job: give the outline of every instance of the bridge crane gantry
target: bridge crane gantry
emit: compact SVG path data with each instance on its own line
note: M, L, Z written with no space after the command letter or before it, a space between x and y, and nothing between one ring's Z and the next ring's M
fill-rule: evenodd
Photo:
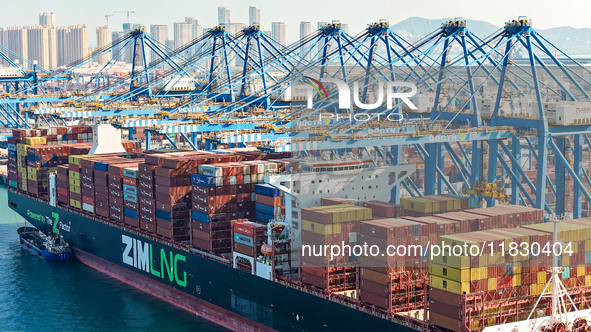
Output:
M441 28L415 42L408 42L390 30L386 21L375 22L355 37L346 34L336 20L293 45L283 46L262 33L256 26L247 28L232 37L221 27L214 27L201 37L174 51L150 39L143 31L137 30L57 72L41 73L47 79L20 85L11 94L0 97L0 108L12 107L13 119L31 113L47 123L89 116L104 119L119 117L118 125L133 132L134 126L152 126L149 132L178 133L196 148L196 136L200 135L215 143L240 143L280 139L271 148L288 149L290 140L299 147L348 151L362 142L391 163L401 163L400 146L413 146L425 162L425 193L457 192L445 177L443 164L448 156L459 171L467 190L477 183L496 184L498 168L510 179L512 204L527 204L559 214L566 213L566 173L574 180L573 216L580 216L582 196L591 200L583 182L591 183L582 165L582 150L591 147L591 127L585 122L565 123L557 118L555 108L589 102L590 72L534 30L528 20L521 18L507 22L501 29L483 40L469 31L464 20L459 18L442 24ZM314 97L312 110L301 108L289 95L305 76L319 81L339 79L359 87L359 101L366 104L375 101L378 81L403 80L415 83L418 93L413 99L420 107L415 112L400 101L388 109L379 107L371 111L352 108L348 111L373 117L384 111L396 111L408 117L407 125L418 130L405 132L385 126L369 127L361 121L347 124L332 122L310 130L310 134L302 137L296 122L325 111L343 112L336 103L338 91L333 84L326 84L327 96ZM134 60L129 75L115 78L109 75L110 63L97 72L90 81L81 83L77 71L106 53L122 57L129 52ZM536 179L528 179L520 156L524 148L530 153L529 163L538 160ZM65 90L77 87L80 93L67 95L44 93L59 86L50 82L60 79ZM548 154L554 156L556 167L556 182L552 183L546 174ZM548 188L557 193L555 208L544 196ZM39 104L46 105L27 112L14 112L15 108ZM194 84L191 89L175 89L184 78ZM9 116L0 111L0 125L10 126ZM157 58L147 62L146 53L157 52ZM487 165L482 165L485 146L489 156ZM495 199L486 197L487 205L495 205ZM496 136L491 133L504 131L511 133ZM479 170L487 168L484 180ZM28 123L24 118L15 122ZM407 181L411 188L419 187Z

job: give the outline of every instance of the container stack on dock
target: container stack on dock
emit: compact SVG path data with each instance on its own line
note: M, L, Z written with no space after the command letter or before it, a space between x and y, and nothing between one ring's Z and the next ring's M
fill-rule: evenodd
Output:
M301 260L302 282L330 292L343 292L357 290L357 283L358 263L353 254L347 254L331 259L330 255L318 254L325 245L353 245L357 243L360 221L372 219L372 209L348 204L341 204L302 209L302 246L309 246L310 252L303 249Z
M462 246L466 244L484 248L484 253L478 256L468 255L455 256L449 253L435 257L430 263L429 319L432 324L457 331L481 330L488 326L527 319L537 299L543 291L551 275L549 271L552 266L553 247L552 242L553 223L529 224L519 228L499 228L467 233L441 236L438 241ZM571 242L572 254L563 253L558 262L563 266L562 282L572 294L573 300L582 310L584 298L589 296L591 259L585 260L586 256L591 257L591 220L579 219L558 224L558 239L565 244ZM542 316L550 315L550 298L543 298L535 309ZM521 254L521 243L527 243L530 251L533 243L537 254ZM509 248L511 242L519 244L518 252ZM499 248L504 242L504 252ZM495 251L491 255L491 243ZM545 292L552 291L550 286Z

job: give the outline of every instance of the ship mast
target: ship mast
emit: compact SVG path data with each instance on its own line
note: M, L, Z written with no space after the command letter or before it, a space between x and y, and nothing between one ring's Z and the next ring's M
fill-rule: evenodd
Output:
M553 250L558 242L558 223L563 221L554 215L550 216L553 226L553 237L552 246L550 249L552 252L552 266L550 270L551 276L528 317L527 320L531 319L541 299L551 297L551 314L549 318L546 322L548 327L557 324L564 324L564 327L568 327L568 311L565 297L567 297L575 311L577 311L576 305L569 295L567 290L561 281L560 276L563 272L562 268L558 263L558 257ZM551 291L547 292L548 287L551 287ZM531 330L536 330L534 326Z

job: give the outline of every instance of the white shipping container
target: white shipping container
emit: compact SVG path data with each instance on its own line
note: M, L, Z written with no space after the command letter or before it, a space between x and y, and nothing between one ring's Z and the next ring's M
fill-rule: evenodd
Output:
M82 205L82 209L85 211L92 213L94 213L94 206L91 205L87 203L83 203Z
M223 175L222 170L222 168L218 166L208 165L200 165L199 168L199 174L205 175L207 176L220 177Z

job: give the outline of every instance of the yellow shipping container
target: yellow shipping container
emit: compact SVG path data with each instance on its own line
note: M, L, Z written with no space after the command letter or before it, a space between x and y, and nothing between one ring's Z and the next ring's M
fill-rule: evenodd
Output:
M582 225L577 225L566 222L558 224L558 239L564 242L577 242L586 240L591 238L591 227L586 227ZM540 224L525 225L522 227L541 231L549 233L553 233L553 223L542 223Z
M521 266L521 262L513 262L513 269L512 274L520 274L522 273Z
M513 274L513 282L512 280L513 287L521 286L521 274Z
M585 278L585 286L591 286L591 275L586 275Z
M341 225L337 223L338 224L321 224L306 220L302 220L302 230L309 231L318 234L326 235L339 234L341 233Z
M29 145L28 144L18 143L17 144L17 155L23 155L27 153L27 149Z
M70 186L80 186L80 180L78 179L73 178L69 178L69 182Z
M78 172L73 171L69 170L69 177L70 179L74 178L75 179L80 180L80 173Z
M69 187L71 188L69 188L70 190L68 191L79 194L81 193L80 188L80 186L78 186L70 185Z
M489 278L488 281L488 288L487 288L489 291L498 289L497 288L497 279L495 278Z
M589 240L585 240L585 250L587 251L591 251L591 239L587 239Z
M540 283L545 283L547 282L546 278L547 272L543 271L544 272L538 272L537 278L537 282Z
M449 280L436 276L430 276L429 279L430 282L429 285L434 288L450 292L455 294L460 295L464 293L470 293L470 283L466 282L460 283L455 281Z
M82 157L87 157L85 156L76 155L72 155L68 157L68 163L71 164L80 165Z
M44 137L28 137L26 138L25 139L25 143L31 146L36 146L45 145L46 143L46 138Z
M437 212L439 211L439 205L437 201L428 200L418 197L407 197L403 198L400 198L400 204L404 209L408 210L427 214Z
M568 254L563 254L562 257L562 266L570 266L570 255Z
M455 281L460 282L470 281L470 273L471 273L470 269L458 269L437 264L431 263L429 265L429 274Z
M430 262L441 265L458 269L464 270L470 268L470 257L466 256L458 256L452 255L450 256L439 255L432 257L434 258Z
M485 267L471 268L470 271L471 272L470 277L472 281L478 280L485 279L488 277L488 269L485 265Z
M582 276L586 275L586 267L584 266L577 266L577 276Z
M530 295L533 296L537 296L541 294L546 286L546 284L544 283L537 283L539 284L534 284L530 285ZM546 292L551 292L552 288L552 286L553 285L549 284L547 290L546 288Z
M70 200L70 206L72 206L76 208L81 208L81 202L79 200L71 199Z
M327 212L332 214L333 223L351 222L355 221L368 220L372 220L372 210L368 208L362 207L357 206L349 204L341 204L339 205L333 205L317 207L313 208L315 210Z

